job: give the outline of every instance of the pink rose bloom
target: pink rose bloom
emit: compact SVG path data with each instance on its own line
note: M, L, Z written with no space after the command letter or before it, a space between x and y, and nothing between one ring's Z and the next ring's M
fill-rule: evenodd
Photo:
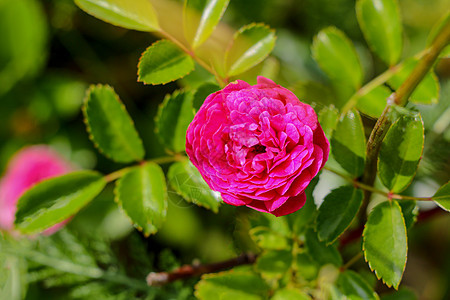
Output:
M277 216L281 216L292 213L300 209L306 201L305 190L312 179L327 162L329 151L329 143L318 121L317 116L311 106L301 102L292 92L263 77L258 77L257 84L253 86L239 80L228 85L223 89L208 96L187 130L186 151L191 161L198 169L210 188L221 193L224 202L237 206L246 206L262 212L267 212Z
M10 231L13 229L18 200L25 191L35 184L45 179L61 175L67 173L72 170L71 165L55 152L47 146L41 145L37 145L24 148L16 153L9 162L5 173L3 177L0 181L0 229ZM52 234L62 227L67 222L65 221L46 230L43 234Z

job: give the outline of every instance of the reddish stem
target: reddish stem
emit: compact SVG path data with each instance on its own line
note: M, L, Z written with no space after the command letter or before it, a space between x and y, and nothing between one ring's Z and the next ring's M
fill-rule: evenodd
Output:
M185 265L171 272L158 272L160 273L151 272L147 277L147 284L150 286L160 286L177 280L200 276L202 274L218 272L224 270L232 268L237 266L249 264L253 264L256 260L256 255L250 253L248 254L243 254L235 258L225 261L216 263L201 265Z

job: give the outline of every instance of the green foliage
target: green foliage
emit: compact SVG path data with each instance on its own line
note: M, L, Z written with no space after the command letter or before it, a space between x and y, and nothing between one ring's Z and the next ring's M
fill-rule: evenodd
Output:
M363 197L362 191L351 186L344 186L334 190L329 194L325 198L319 209L317 219L317 228L319 240L324 241L328 244L333 243L349 226L356 215L361 205Z
M344 33L338 29L333 27L328 27L328 28L321 30L314 39L312 47L312 51L314 58L329 77L338 84L341 85L349 86L355 91L360 87L363 79L363 71L358 56L354 47L350 40L346 37Z
M290 288L286 288L278 290L275 294L274 294L272 298L269 299L273 300L306 300L311 299L307 294L298 289Z
M407 255L407 236L405 223L400 206L396 201L386 201L376 206L370 214L363 233L363 249L365 258L371 268L379 279L381 278L389 287L392 286L397 289L399 285L405 268Z
M436 76L433 71L429 71L414 91L411 96L411 102L419 104L434 104L438 102L439 96L439 82ZM394 89L398 89L400 86L407 78L414 68L418 63L418 60L412 58L406 60L401 64L399 68L388 81L388 84L392 86Z
M368 299L375 300L379 299L377 294L373 291L369 284L357 273L351 270L347 270L340 274L338 280L338 285L345 296L349 297L349 299Z
M335 107L331 106L331 107L327 106L322 109L318 114L318 119L321 126L327 138L330 140L333 132L336 128L339 115L338 111Z
M26 279L27 267L25 260L23 258L0 252L0 299L20 300L25 298L26 293L27 289L27 283ZM0 250L2 250L4 241L2 241L2 237L0 237Z
M260 62L269 55L275 45L276 36L274 30L263 24L251 24L241 28L235 35L232 43L225 54L225 61L227 77L236 76L246 71Z
M183 24L186 38L194 49L201 45L211 34L220 20L228 5L229 0L186 0L184 5L183 14L184 23Z
M85 121L91 139L101 152L106 156L117 162L127 163L134 161L142 160L145 154L142 142L135 128L132 120L126 111L124 106L112 88L108 86L98 85L91 87L88 91L83 108L83 112L85 117Z
M287 249L291 246L289 245L290 241L283 235L273 231L266 227L260 226L250 229L250 235L253 240L257 245L263 249L280 250Z
M77 171L58 177L45 180L34 186L22 195L18 202L15 222L15 226L21 233L30 234L40 232L74 215L100 193L106 184L104 177L97 172L91 171Z
M361 96L356 94L357 98L357 102L356 107L360 112L367 115L371 117L378 118L381 114L386 106L387 100L391 93L390 89L383 85L379 85L366 94Z
M261 273L263 277L272 278L280 278L286 274L290 268L292 263L293 258L291 251L283 250L269 250L262 253L258 258L255 266L257 271Z
M184 151L186 140L186 131L190 123L194 117L193 104L193 96L192 92L186 92L176 91L171 95L167 95L162 103L159 107L155 122L156 128L156 132L166 148L173 151L178 152Z
M181 78L190 73L194 68L194 61L188 54L182 51L179 47L169 40L159 40L146 49L140 59L138 66L138 81L148 84L156 85L159 84L164 84Z
M198 170L187 160L182 160L184 161L177 162L171 165L167 176L171 187L181 196L189 202L193 203L211 210L217 214L221 199L214 191L212 191L202 177Z
M43 65L46 59L47 30L47 26L44 13L39 1L35 0L24 0L22 1L1 1L0 8L0 30L2 38L0 45L0 97L14 86L20 80L36 73Z
M342 116L337 125L331 140L332 152L337 162L348 172L355 177L359 177L364 171L365 152L366 152L365 139L363 125L359 113L353 110L348 112L346 115Z
M148 162L141 166L133 168L124 175L117 183L115 192L116 196L116 200L132 221L135 227L144 232L147 236L156 232L162 225L165 220L167 212L167 189L164 174L161 168L156 164Z
M448 211L450 211L450 185L448 181L446 184L439 188L439 189L433 196L433 200L442 208Z
M329 245L327 246L325 242L321 242L318 238L316 233L313 229L309 229L305 234L305 245L307 252L311 257L315 261L321 265L332 264L338 267L342 264L342 259L339 252L334 245Z
M402 53L402 27L399 8L398 5L397 0L359 0L356 4L356 10L359 24L368 43L372 50L385 62L390 66L396 65Z
M424 133L423 122L420 114L415 114L411 115L404 115L391 126L382 143L379 155L379 176L384 185L392 192L399 192L405 189L410 183L415 175L419 161L422 155L424 142Z
M195 111L198 111L208 96L213 93L220 90L220 87L215 84L211 83L206 83L202 85L195 91L193 98L193 107Z
M159 29L159 27L156 13L150 1L142 0L127 1L119 0L75 0L75 3L86 12L102 20L111 24L129 29L144 31L155 31Z
M234 270L232 271L224 272L216 274L203 275L201 281L196 286L195 296L201 300L219 299L228 300L259 300L266 299L269 289L265 282L257 275L251 272Z

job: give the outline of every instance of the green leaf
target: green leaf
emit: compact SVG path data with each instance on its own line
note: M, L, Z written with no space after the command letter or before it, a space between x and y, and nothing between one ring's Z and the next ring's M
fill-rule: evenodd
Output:
M319 180L319 176L315 176L311 181L307 188L305 190L306 198L307 200L305 204L301 209L282 218L277 218L277 219L278 223L282 223L278 220L285 219L289 223L292 233L293 233L298 236L303 233L307 226L312 223L317 213L317 209L314 200L313 192ZM291 233L289 230L286 235L290 235Z
M290 246L287 238L280 234L269 229L269 228L261 226L256 226L258 227L251 228L249 233L252 239L257 245L263 249L282 250L290 248Z
M403 287L399 289L399 290L392 293L386 294L381 297L382 300L417 300L419 299L413 290Z
M362 202L363 194L361 190L350 185L338 188L334 190L324 198L324 200L319 209L316 221L319 240L324 241L328 244L333 243L350 225L357 213Z
M391 126L384 139L380 148L378 166L380 179L385 186L392 192L397 193L405 189L410 183L414 177L423 151L424 139L424 133L423 122L419 113L412 115L404 115Z
M83 108L87 128L90 134L90 138L100 151L106 156L117 162L126 163L134 161L142 160L145 154L142 142L134 126L133 122L119 98L112 88L107 85L99 85L95 86L91 86L87 94Z
M359 274L355 272L350 270L346 270L345 272L341 273L338 279L338 285L343 293L351 299L378 300L378 296L372 289L369 285Z
M186 136L186 132L189 125L194 118L194 114L192 106L193 96L191 92L186 92L176 91L171 95L167 95L159 108L155 119L156 125L156 132L167 149L177 152L185 151Z
M306 280L310 281L316 279L319 271L319 267L317 263L313 261L311 257L304 252L299 252L301 253L297 253L295 261L296 275L298 277L304 280Z
M263 277L271 278L275 277L280 278L287 273L291 266L292 262L292 252L288 250L270 250L263 252L258 258L256 262L256 270L261 273Z
M356 4L357 19L364 35L371 49L385 62L390 66L396 65L402 53L402 26L399 7L396 0L359 0Z
M164 174L160 166L154 163L147 163L141 166L133 168L117 181L115 192L115 199L128 216L132 221L135 227L144 232L146 236L155 233L160 229L166 218L168 204L167 201L167 189Z
M306 232L305 237L305 246L309 255L317 262L321 265L332 264L338 267L342 265L342 259L339 252L334 245L327 246L325 242L320 242L316 234L312 228Z
M154 85L159 84L164 84L181 78L190 73L194 68L194 62L192 58L171 41L167 40L161 40L154 43L144 51L140 59L138 66L138 81L146 84L150 84Z
M450 211L450 182L448 182L441 187L440 187L438 191L434 194L433 199L440 207L447 211Z
M225 57L226 72L228 77L237 75L242 73L254 66L260 62L269 55L275 45L276 36L274 30L263 24L251 24L243 27L235 34L234 39L230 47L226 52Z
M362 113L371 117L375 118L379 118L383 111L387 103L387 98L391 95L391 90L385 86L380 85L376 87L368 92L367 94L361 96L357 94L357 101L356 108Z
M18 256L8 254L3 251L3 247L2 243L7 243L3 241L0 235L0 299L17 300L25 299L28 284L27 279L27 266L26 261L22 258Z
M429 71L424 78L415 89L410 98L411 102L419 104L433 104L438 103L439 97L439 91L440 87L437 77L433 71ZM392 89L398 89L401 85L409 76L419 61L411 58L406 60L402 63L400 67L387 82L394 88Z
M51 227L56 224L61 222L74 215L100 193L106 184L104 177L97 172L91 171L77 171L62 176L45 180L34 186L25 192L18 201L15 224L16 229L25 234L31 234L39 232Z
M369 216L363 232L363 248L365 259L368 263L371 270L374 271L378 279L382 279L385 284L390 287L393 286L397 289L399 285L405 268L407 256L407 236L405 222L399 204L395 201L387 201L381 203L375 207Z
M361 118L355 110L351 110L345 115L341 117L333 134L331 141L332 152L337 162L347 171L356 178L363 174L364 168L365 154L366 150L364 130Z
M321 126L325 134L328 139L331 139L332 133L336 128L339 117L339 113L337 109L332 105L330 106L325 107L319 112L318 117L319 123Z
M292 288L284 288L282 289L277 290L272 298L269 299L274 300L308 300L312 298L302 291L298 289Z
M157 15L150 1L144 0L135 0L131 1L121 0L75 0L75 3L84 11L102 20L111 24L129 29L144 31L155 31L159 30Z
M221 89L218 85L211 83L206 83L202 85L195 91L193 98L193 107L195 111L198 111L204 102L207 97L211 94Z
M323 70L331 79L339 84L345 83L350 85L355 92L360 87L363 79L363 73L361 65L355 49L352 43L345 35L345 34L336 28L332 27L328 27L320 31L313 41L312 50L313 56Z
M217 214L221 199L217 193L211 190L211 189L204 180L199 172L192 163L187 160L177 162L171 165L167 176L171 187L186 200L199 206L201 206L211 210Z
M230 271L214 274L203 275L200 281L195 287L195 295L198 299L203 300L219 299L224 300L260 300L267 299L269 290L269 288L264 281L257 275L251 272L237 271L234 270Z
M412 227L417 220L417 216L419 211L419 209L417 205L417 201L411 200L403 200L399 202L405 222L405 226L407 230L408 229Z
M191 46L195 49L203 43L212 33L219 22L228 5L229 0L186 0L184 3L183 15L184 21L184 30L186 38Z

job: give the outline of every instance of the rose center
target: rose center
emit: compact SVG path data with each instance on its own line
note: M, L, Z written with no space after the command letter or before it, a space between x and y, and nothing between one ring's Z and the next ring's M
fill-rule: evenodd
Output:
M256 153L254 154L259 154L267 152L266 151L266 147L260 144L258 144L254 146L251 152Z

